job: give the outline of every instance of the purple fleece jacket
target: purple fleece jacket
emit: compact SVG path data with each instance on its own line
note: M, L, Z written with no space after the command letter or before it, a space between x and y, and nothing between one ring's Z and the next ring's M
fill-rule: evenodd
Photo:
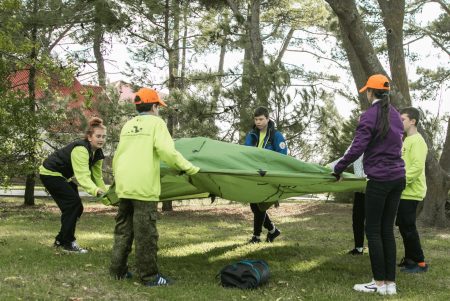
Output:
M364 153L363 162L364 170L368 178L377 181L387 181L396 180L405 177L405 165L401 155L402 147L403 125L399 113L394 107L390 105L389 112L390 128L384 139L375 138L380 130L376 126L377 120L380 114L380 102L378 101L362 114L356 130L354 140L349 150L339 162L335 165L334 172L340 175L348 166L359 158Z

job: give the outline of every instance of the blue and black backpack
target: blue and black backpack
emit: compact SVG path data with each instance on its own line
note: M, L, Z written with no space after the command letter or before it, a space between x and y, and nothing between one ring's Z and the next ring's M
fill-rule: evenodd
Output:
M216 277L220 277L220 282L223 287L239 288L244 289L253 289L265 284L268 280L270 276L270 272L269 267L266 261L262 260L244 260L225 266L219 273Z

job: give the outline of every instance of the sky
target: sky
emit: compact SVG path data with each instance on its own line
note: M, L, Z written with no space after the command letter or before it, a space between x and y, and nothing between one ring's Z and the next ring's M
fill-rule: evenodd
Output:
M407 52L414 52L421 53L422 57L420 61L413 65L407 65L407 69L409 80L417 80L417 75L415 71L417 66L425 66L431 68L445 65L450 66L450 61L447 55L431 47L431 42L426 40L422 40L419 42L410 44L405 50ZM351 75L341 70L335 65L323 61L319 63L316 58L309 54L288 51L285 55L283 61L290 64L303 65L307 70L318 71L322 71L331 70L340 76L342 83L353 89L356 95L356 88ZM126 46L118 41L113 41L113 45L106 59L106 68L108 75L108 80L111 82L121 80L129 82L131 81L121 73L126 69L126 61L131 62L131 58L126 48ZM414 106L418 106L431 112L435 115L437 114L450 113L450 90L443 90L436 93L437 99L432 102L424 102L417 99L412 100ZM431 3L425 6L423 13L421 17L422 24L425 24L437 16L440 10L438 3ZM344 118L348 117L355 106L347 100L341 97L335 97L335 103L338 111ZM242 61L243 57L243 52L229 52L226 57L225 64L225 70L234 66ZM201 62L196 64L200 67L202 65L207 66L213 70L217 70L218 60L218 54L212 54L202 57ZM163 82L166 78L165 72L155 74L153 80ZM83 78L79 79L84 83L91 83L89 79ZM388 62L380 61L388 71ZM296 47L288 47L292 50Z

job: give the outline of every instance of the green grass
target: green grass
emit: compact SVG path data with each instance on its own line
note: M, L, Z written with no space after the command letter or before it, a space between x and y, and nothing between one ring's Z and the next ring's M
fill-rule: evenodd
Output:
M384 299L380 296L358 293L351 290L354 284L371 280L370 264L368 255L354 257L344 254L352 246L351 219L351 205L315 201L281 204L280 208L270 210L271 215L283 233L274 244L244 245L251 235L251 213L248 207L240 204L180 206L170 213L162 213L158 225L160 237L159 264L162 273L174 279L176 283L170 287L147 288L140 285L137 279L118 281L111 280L108 273L115 209L92 203L85 202L85 212L77 228L77 241L91 252L82 255L62 253L51 246L59 226L59 211L52 201L38 199L36 208L25 208L21 206L22 199L4 198L0 200L0 300L367 300ZM431 269L427 274L413 275L397 274L398 295L386 299L395 300L450 300L450 235L448 230L421 228L420 232L424 250ZM244 258L265 259L270 264L271 276L269 284L256 290L223 289L218 283L215 277L219 270L227 264ZM398 247L398 260L402 255L401 236L396 232ZM134 254L129 259L132 271L134 270Z

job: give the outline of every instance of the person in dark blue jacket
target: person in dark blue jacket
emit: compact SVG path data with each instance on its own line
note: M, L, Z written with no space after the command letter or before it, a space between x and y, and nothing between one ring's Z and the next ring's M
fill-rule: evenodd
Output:
M274 122L269 119L269 112L267 108L263 107L258 107L254 113L254 125L252 130L246 135L245 145L271 150L286 155L287 153L287 148L284 136L278 131L275 128ZM261 241L260 235L262 231L262 227L266 228L268 232L266 239L267 242L273 242L281 233L270 219L266 211L270 206L265 203L261 204L255 203L251 203L250 206L254 216L254 224L253 235L249 242L250 243L260 243Z

